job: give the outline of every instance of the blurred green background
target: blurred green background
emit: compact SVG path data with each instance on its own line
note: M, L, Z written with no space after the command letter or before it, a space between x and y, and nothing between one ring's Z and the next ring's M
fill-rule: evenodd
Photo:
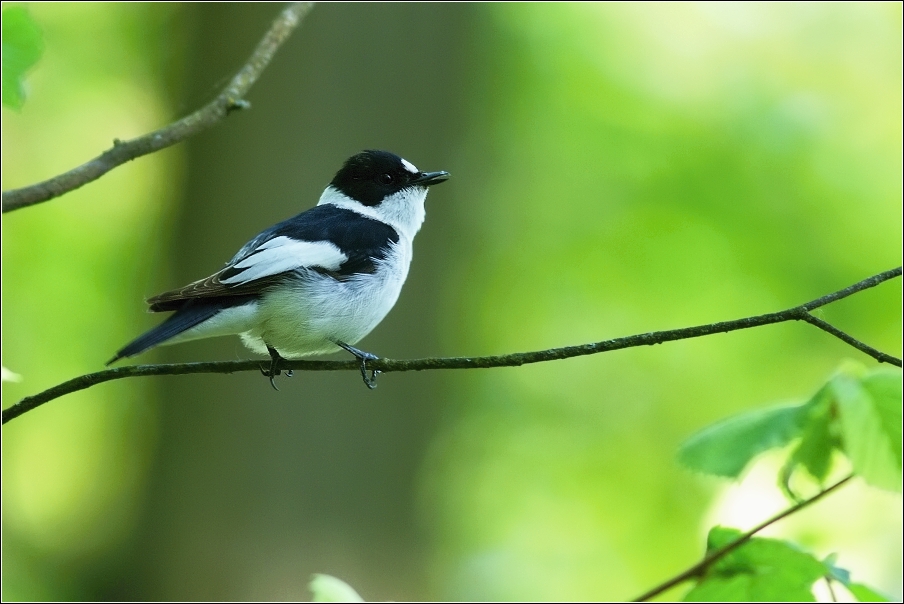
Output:
M311 206L344 158L364 148L392 149L426 170L450 170L451 182L431 192L408 283L394 311L360 346L386 357L480 355L539 349L758 314L801 303L902 263L902 9L900 4L560 4L332 4L317 6L248 95L252 107L184 144L128 164L58 200L2 216L3 365L24 376L21 383L3 383L3 406L80 374L99 370L117 348L160 319L145 313L142 298L212 273L258 230ZM678 444L697 429L740 410L809 396L846 356L873 362L810 325L785 325L514 369L386 374L372 393L351 373L298 373L276 393L260 375L162 377L116 381L58 400L3 426L3 599L305 600L311 573L328 573L349 582L367 599L625 599L695 562L711 522L748 527L786 505L774 483L780 457L771 456L735 485L681 470L673 458ZM45 54L26 80L28 97L21 111L2 110L2 187L20 187L69 169L121 139L139 136L193 110L214 96L247 57L279 9L268 4L26 4L44 33ZM859 581L901 598L901 498L856 483L772 531L823 555L833 551ZM826 308L821 316L885 352L901 355L901 281L897 280ZM248 358L237 337L156 349L136 362Z

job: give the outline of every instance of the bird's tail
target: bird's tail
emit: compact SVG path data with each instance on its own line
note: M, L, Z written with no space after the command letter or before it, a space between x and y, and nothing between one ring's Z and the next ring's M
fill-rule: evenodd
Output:
M120 359L136 355L162 343L216 315L223 308L215 303L190 300L176 312L159 325L139 336L118 351L114 357L105 364L108 366Z

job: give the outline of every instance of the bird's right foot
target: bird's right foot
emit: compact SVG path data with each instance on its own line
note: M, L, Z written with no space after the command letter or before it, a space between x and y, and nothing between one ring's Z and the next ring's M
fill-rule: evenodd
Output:
M269 377L270 384L275 390L279 391L279 390L275 383L275 377L281 374L282 371L279 367L280 363L286 360L278 353L276 349L268 345L267 350L271 357L271 362L268 370L261 366L261 372L265 377ZM285 372L287 377L293 377L293 371L288 368Z
M368 377L367 361L376 361L380 358L371 353L363 351L340 341L334 341L337 345L355 356L359 361L362 378L366 386L370 389L375 389L377 385L377 377L381 371L378 370L370 370L370 376Z

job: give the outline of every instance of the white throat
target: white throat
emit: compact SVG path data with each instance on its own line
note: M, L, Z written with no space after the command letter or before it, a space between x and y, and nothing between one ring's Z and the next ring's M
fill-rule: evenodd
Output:
M421 227L425 219L425 201L427 194L427 188L416 186L410 187L386 198L378 206L366 206L350 198L330 185L324 191L317 205L329 204L346 209L390 225L401 235L411 241Z

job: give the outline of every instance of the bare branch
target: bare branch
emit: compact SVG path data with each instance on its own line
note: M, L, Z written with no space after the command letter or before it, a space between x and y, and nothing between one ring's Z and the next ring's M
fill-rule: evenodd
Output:
M817 308L902 275L902 268L898 267L863 280L851 286L788 310L734 320L678 329L646 333L581 345L496 356L431 358L407 360L381 359L368 362L368 367L383 373L443 369L465 369L511 367L593 354L741 330L770 324L800 320L808 321L809 309ZM176 375L198 373L229 373L260 370L260 361L243 361L207 362L175 364L138 365L113 368L77 377L35 395L24 398L12 406L2 411L3 424L45 403L70 393L86 389L103 382L131 377L158 375ZM284 361L282 369L313 371L360 370L358 361L302 361ZM901 367L901 360L879 352L889 362Z
M805 508L851 480L855 476L849 475L810 498L798 503L765 521L739 537L734 541L720 548L709 553L698 563L645 593L633 600L635 602L644 602L687 580L702 576L709 567L751 539L755 534L774 523Z
M893 269L883 272L861 281L841 290L832 293L807 303L803 304L800 308L808 312L847 297L853 294L875 286L885 281L902 275L902 267L900 266Z
M802 317L803 320L829 333L877 360L878 361L902 367L902 360L898 358L880 351L856 339L825 321L814 316L809 313L805 313Z
M106 173L124 163L175 144L216 124L234 110L248 108L249 104L243 98L268 64L276 51L305 17L313 6L314 2L295 2L286 7L276 19L246 63L235 75L224 90L211 102L190 115L144 136L126 141L115 140L113 147L88 162L69 171L34 185L2 192L2 212L4 213L50 200L98 179Z

